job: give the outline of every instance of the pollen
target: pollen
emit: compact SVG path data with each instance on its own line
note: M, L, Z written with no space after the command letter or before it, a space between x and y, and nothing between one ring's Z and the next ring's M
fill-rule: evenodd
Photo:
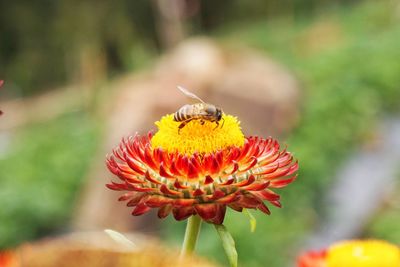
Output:
M387 242L375 240L370 240L366 241L348 241L339 243L331 247L328 251L327 259L328 267L378 267L396 267L400 266L400 251L398 247Z
M184 154L191 155L195 153L205 154L232 147L240 147L244 145L245 138L241 130L239 121L233 116L224 114L218 125L216 122L206 121L202 124L200 120L193 120L189 122L179 131L179 127L182 122L175 122L172 113L163 117L155 123L158 128L158 132L151 138L151 144L153 148L161 148L166 151L171 152L177 152Z

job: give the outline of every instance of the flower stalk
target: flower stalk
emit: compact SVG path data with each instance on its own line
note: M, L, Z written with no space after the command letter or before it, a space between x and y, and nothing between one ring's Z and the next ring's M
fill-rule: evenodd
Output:
M188 218L185 234L180 256L181 261L184 257L185 257L189 255L194 251L200 231L201 225L202 220L200 216L196 215Z

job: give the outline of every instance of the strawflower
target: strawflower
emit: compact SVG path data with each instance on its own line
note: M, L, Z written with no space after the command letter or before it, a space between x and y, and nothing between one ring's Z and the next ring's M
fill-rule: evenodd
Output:
M305 253L298 258L298 267L400 267L400 248L385 241L377 240L354 240L352 241L345 241L334 244L327 249L319 251L312 251Z
M218 125L210 121L193 120L180 130L178 128L181 123L174 121L173 113L163 117L156 123L158 130L155 134L151 133L144 136L136 135L123 139L107 158L107 168L120 179L107 185L109 189L126 192L118 199L127 202L127 206L132 207L134 217L156 208L160 219L172 214L177 221L189 218L184 245L183 254L190 253L194 248L202 220L216 225L222 239L230 240L230 236L226 233L223 223L227 207L239 212L245 209L256 209L270 215L266 202L281 208L280 196L270 189L283 188L295 179L298 165L291 153L281 148L278 142L272 138L263 138L255 136L244 137L237 118L223 113L222 122Z

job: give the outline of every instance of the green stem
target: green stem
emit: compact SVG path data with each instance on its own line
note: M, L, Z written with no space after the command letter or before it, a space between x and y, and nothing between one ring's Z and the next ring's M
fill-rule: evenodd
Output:
M181 251L180 258L181 259L182 259L186 256L192 254L193 250L194 251L199 234L202 220L201 219L198 215L195 215L188 218L184 240Z

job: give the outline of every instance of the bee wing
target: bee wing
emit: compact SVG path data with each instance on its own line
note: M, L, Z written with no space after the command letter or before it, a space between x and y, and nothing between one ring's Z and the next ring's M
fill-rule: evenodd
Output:
M205 103L204 101L194 94L188 91L188 90L183 87L179 86L176 87L182 92L182 93L191 98L198 100L203 103Z

